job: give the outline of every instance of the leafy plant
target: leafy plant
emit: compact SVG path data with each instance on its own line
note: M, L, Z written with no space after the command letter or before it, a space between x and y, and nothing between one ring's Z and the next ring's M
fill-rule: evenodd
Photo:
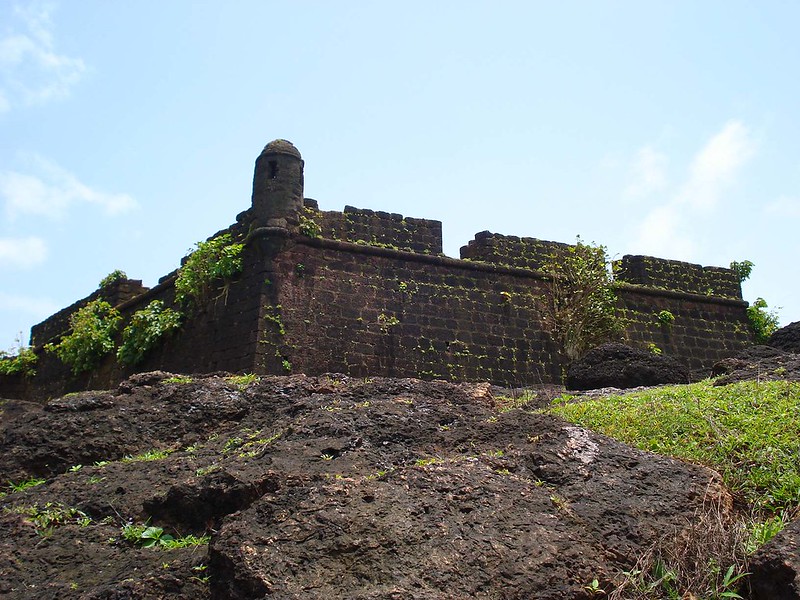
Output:
M163 380L162 383L167 384L189 384L194 382L193 378L189 376L182 376L178 375L178 376L169 377Z
M207 241L198 243L195 250L188 255L179 271L175 282L176 298L181 304L191 304L197 307L205 305L212 299L212 295L219 291L221 296L226 293L232 278L243 269L242 254L244 245L240 243L233 243L231 235L226 233Z
M785 528L788 520L786 510L780 513L772 516L762 521L757 520L752 523L750 527L748 539L746 543L746 550L747 554L752 554L768 542Z
M260 381L260 376L250 373L225 377L225 381L230 383L234 385L241 390L245 389L251 385Z
M761 344L766 343L772 334L778 329L779 323L777 312L767 310L768 304L764 299L759 297L747 308L747 314L750 326L755 338L756 343Z
M47 480L40 478L30 478L32 479L25 480L15 484L15 483L9 480L8 488L11 493L20 492L32 487L35 487L44 484Z
M322 229L312 218L307 217L304 215L299 215L299 229L300 233L308 237L315 238L321 237Z
M119 312L104 300L96 299L78 310L70 316L70 333L57 344L47 344L45 349L56 353L60 360L71 367L73 373L77 374L94 368L102 358L114 349L113 337L117 330L121 319Z
M576 244L569 247L566 253L551 255L542 270L549 276L547 286L549 292L543 300L545 324L569 360L575 360L592 347L612 339L622 331L622 322L615 312L617 299L614 289L605 246L584 244L578 236Z
M661 310L657 315L657 319L660 325L665 326L670 326L675 322L675 317L673 313L667 310Z
M388 315L384 313L379 314L377 319L381 330L384 333L389 333L392 328L400 324L400 320L393 315Z
M164 303L159 300L153 300L144 308L137 311L132 315L130 323L124 328L122 335L122 343L117 352L117 358L122 362L132 365L141 362L149 351L156 347L164 335L180 327L182 316L180 312L164 307Z
M745 260L740 262L734 261L730 263L730 269L734 271L739 279L740 283L742 283L747 280L750 276L753 268L754 267L754 263L748 260Z
M37 354L30 347L24 347L20 345L17 349L10 352L0 351L0 375L9 375L20 374L31 377L35 375L35 367L38 360Z
M99 288L104 288L112 284L117 281L127 279L127 274L123 271L118 269L113 271L107 275L101 280L99 284Z
M12 510L27 517L33 524L38 534L48 534L54 527L70 523L74 523L79 525L85 527L91 524L91 518L77 508L65 506L59 503L48 502L41 508L38 504L28 507L17 507Z
M127 456L123 457L122 462L143 462L161 460L167 457L176 450L172 449L162 449L164 450L154 449L135 456Z
M165 532L163 528L155 526L141 525L136 525L129 523L122 528L122 534L124 539L137 545L142 548L162 548L168 550L190 547L207 544L210 540L210 536L202 536L198 537L193 535L181 536L177 538Z

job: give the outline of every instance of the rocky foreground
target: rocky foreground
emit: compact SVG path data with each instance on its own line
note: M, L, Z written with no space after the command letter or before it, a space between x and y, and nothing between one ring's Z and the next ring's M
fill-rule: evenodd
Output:
M163 373L136 374L116 391L73 394L41 405L9 399L0 405L0 481L23 482L37 476L47 481L0 498L0 598L173 599L328 598L391 599L500 598L596 598L610 593L622 598L631 572L643 558L693 537L712 537L732 510L730 497L713 471L639 451L547 415L512 408L488 386L391 379L351 379L343 376L246 378L210 376L190 380ZM173 550L158 541L144 549L144 539L125 539L124 526L158 526L156 533L201 542Z

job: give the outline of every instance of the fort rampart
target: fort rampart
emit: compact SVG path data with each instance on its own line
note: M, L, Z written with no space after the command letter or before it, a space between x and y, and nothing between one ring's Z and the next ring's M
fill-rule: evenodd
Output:
M542 316L542 300L548 293L548 277L541 270L546 261L569 251L567 244L481 232L461 250L460 260L442 255L441 222L348 207L343 212L320 211L315 200L303 198L303 162L297 149L285 140L269 143L256 161L252 204L227 231L244 243L242 271L222 296L187 318L179 331L169 336L134 369L120 364L110 354L96 370L76 376L41 346L67 333L69 315L94 297L103 296L127 317L155 298L175 306L175 273L165 276L154 289L143 288L140 281L124 280L102 289L33 327L31 341L40 356L36 377L10 376L0 379L0 396L44 398L69 391L113 386L133 372L159 369L185 373L225 371L262 374L339 372L355 376L379 375L460 380L485 380L508 387L560 381L566 363ZM638 347L655 347L701 373L718 360L732 355L752 341L737 274L730 270L644 256L624 256L615 267L619 311L627 326L621 339ZM657 316L667 310L675 319L668 324Z

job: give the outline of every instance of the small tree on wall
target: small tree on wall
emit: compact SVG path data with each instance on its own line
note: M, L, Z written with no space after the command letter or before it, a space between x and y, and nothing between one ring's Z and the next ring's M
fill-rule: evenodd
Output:
M586 244L578 237L576 244L570 247L566 253L551 255L542 270L549 276L547 297L543 298L545 323L553 337L560 346L564 355L570 360L575 360L592 347L616 337L623 329L622 320L617 316L616 305L617 300L605 246Z

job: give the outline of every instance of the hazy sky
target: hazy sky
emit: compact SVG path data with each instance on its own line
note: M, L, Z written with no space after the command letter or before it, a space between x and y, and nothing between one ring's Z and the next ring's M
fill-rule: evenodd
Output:
M612 255L646 254L718 266L749 258L756 266L743 292L749 301L763 295L785 323L800 320L800 144L799 3L708 1L423 2L117 1L1 2L0 16L0 349L10 347L21 330L26 341L30 326L94 290L103 276L118 268L152 286L197 242L230 224L250 203L253 163L263 146L275 137L292 140L306 159L306 193L327 210L341 210L345 204L444 221L445 252L452 257L479 230L570 242L577 236L606 245Z

